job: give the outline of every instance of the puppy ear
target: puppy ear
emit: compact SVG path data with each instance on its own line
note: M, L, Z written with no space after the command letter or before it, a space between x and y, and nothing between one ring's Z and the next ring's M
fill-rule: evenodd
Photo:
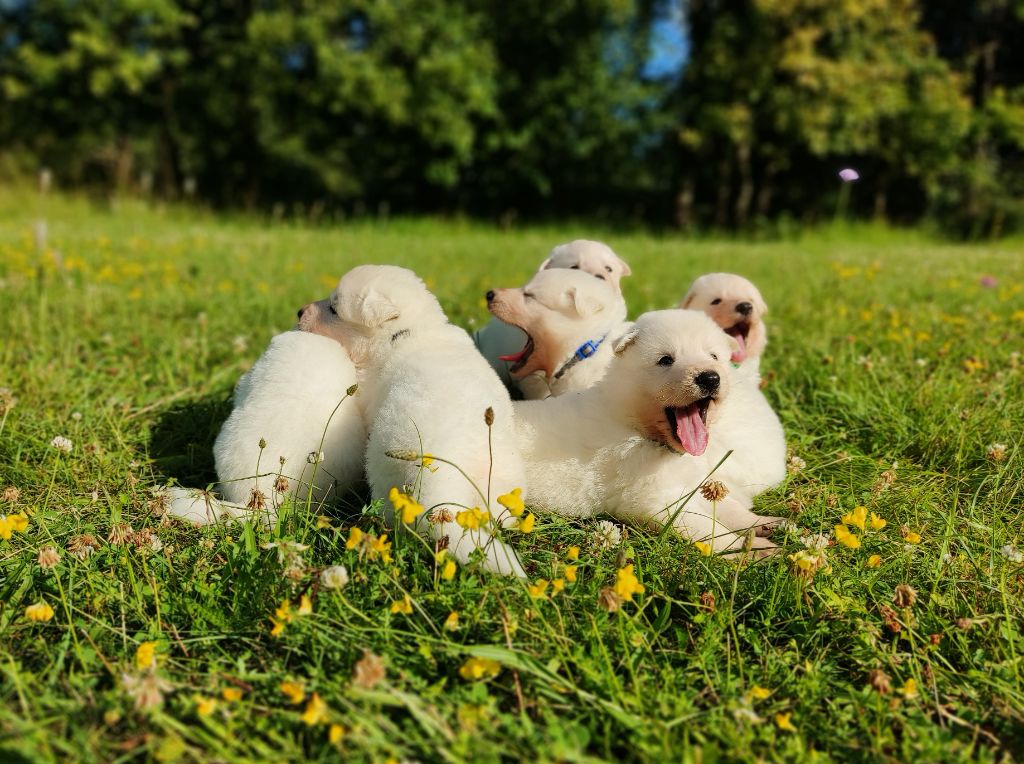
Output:
M696 297L696 292L692 290L687 293L683 300L678 307L681 309L688 309Z
M566 292L573 300L576 311L582 317L587 317L602 311L605 307L599 300L590 295L580 292L576 287L572 287Z
M552 267L552 259L554 259L550 256L542 262L538 268L538 272L544 270L548 269Z
M344 320L370 328L377 328L387 322L399 318L400 310L385 295L374 289L370 289L364 293L357 295L343 295L338 302L337 309Z
M639 331L635 326L620 337L614 340L613 351L616 356L622 355L639 337Z
M620 264L622 269L621 277L626 277L632 275L631 269L627 263L620 258L618 258Z

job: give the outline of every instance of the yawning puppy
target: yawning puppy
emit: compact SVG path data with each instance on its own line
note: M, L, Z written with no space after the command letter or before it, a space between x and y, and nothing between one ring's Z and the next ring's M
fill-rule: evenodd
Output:
M486 568L504 574L525 575L512 549L493 537L486 528L463 528L455 518L464 508L483 507L497 521L507 520L495 497L524 486L522 463L515 440L511 402L508 394L464 330L450 324L436 299L412 271L394 266L360 266L345 274L330 298L303 309L299 328L333 337L347 349L359 373L359 395L370 429L366 458L367 477L375 498L384 499L392 488L411 494L427 510L414 521L417 529L437 540L447 537L448 548L460 562L467 562L474 549L484 548ZM432 454L438 461L424 468L415 454ZM493 425L488 427L484 412L493 411Z
M741 548L744 539L733 531L759 525L760 519L730 496L713 506L698 492L683 506L683 498L699 487L713 466L705 454L718 422L731 404L729 356L738 346L701 312L670 310L643 314L625 334L613 340L613 357L603 378L591 388L542 401L516 402L516 429L526 468L531 507L571 516L591 516L602 512L639 523L673 524L676 529L693 540L709 540L717 550ZM772 543L755 538L754 547L769 550Z
M680 307L703 310L730 336L737 341L739 348L731 357L735 370L733 405L720 423L711 456L720 458L731 449L733 453L716 474L744 502L761 492L777 485L785 478L785 438L781 423L760 390L760 357L766 346L767 335L763 317L768 309L759 291L750 281L735 274L715 273L702 276L694 281Z
M616 294L621 294L620 279L631 274L629 266L608 246L600 242L580 239L554 247L548 257L541 264L537 272L553 269L578 270L610 285ZM508 388L514 391L518 386L509 371L509 362L502 360L503 356L513 355L525 345L526 337L522 331L514 326L493 319L485 327L474 334L474 340L480 352L488 361Z
M501 360L509 363L509 374L517 381L525 399L539 399L589 387L602 377L612 354L609 335L625 331L626 305L620 294L608 283L594 279L590 274L564 269L539 270L526 286L518 289L495 289L487 293L488 309L498 319L521 330L526 340L517 352L502 356Z
M220 519L249 516L256 520L272 521L284 497L293 496L299 504L311 499L314 506L333 501L361 480L367 433L360 410L347 390L356 383L356 370L344 349L332 339L291 330L277 336L235 388L232 411L218 435L213 449L222 502L207 492L181 488L169 489L169 514L204 525Z

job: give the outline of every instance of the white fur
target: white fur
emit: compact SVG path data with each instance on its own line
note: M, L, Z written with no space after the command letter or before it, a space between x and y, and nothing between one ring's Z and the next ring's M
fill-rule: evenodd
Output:
M741 548L743 540L735 531L759 525L759 518L730 496L715 508L697 492L672 519L683 498L700 486L711 468L707 452L698 456L687 454L661 440L653 439L647 422L656 421L664 405L683 406L703 396L693 390L695 375L703 371L716 371L722 379L717 401L709 415L708 433L715 436L715 415L727 412L731 393L727 359L734 344L706 315L693 311L656 311L641 316L632 330L615 342L615 354L604 377L591 388L547 400L516 402L517 432L525 463L532 507L564 515L586 517L605 512L625 520L662 525L671 520L678 531L695 540L708 539L717 550ZM675 361L670 367L660 366L659 359L669 354ZM772 548L770 542L755 538L755 547Z
M484 530L466 531L453 518L465 507L486 507L497 521L508 520L494 498L524 485L522 463L515 440L510 397L464 330L449 324L438 302L412 271L392 266L360 266L344 276L330 298L329 310L317 310L318 319L306 327L336 338L347 347L357 368L370 434L366 457L367 476L375 499L385 499L393 486L410 492L429 510L418 519L417 529L435 539L447 536L453 557L464 563L477 548L485 549L484 567L497 573L525 576L513 550ZM429 469L418 467L418 462L388 456L400 452L425 453L456 464L466 475L438 460ZM489 433L484 416L488 407L494 411L494 423ZM451 519L432 523L447 512Z
M311 498L314 506L333 501L361 479L367 431L355 399L345 392L356 383L356 370L344 349L333 339L293 330L274 337L263 354L239 382L233 396L234 405L216 440L213 448L222 502L211 501L205 492L199 495L199 502L171 502L170 514L208 523L223 516L238 517L237 506L246 507L256 489L265 496L266 520L273 520L284 497L294 496L299 503ZM289 482L286 492L275 491L275 483L280 476ZM313 465L309 456L323 453L323 460Z

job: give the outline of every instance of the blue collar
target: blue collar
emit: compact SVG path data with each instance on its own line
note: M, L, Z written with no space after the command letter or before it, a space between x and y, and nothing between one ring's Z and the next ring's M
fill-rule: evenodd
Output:
M594 355L607 336L607 334L596 340L590 340L584 343L575 350L573 354L554 376L555 379L559 379L572 367L578 363Z

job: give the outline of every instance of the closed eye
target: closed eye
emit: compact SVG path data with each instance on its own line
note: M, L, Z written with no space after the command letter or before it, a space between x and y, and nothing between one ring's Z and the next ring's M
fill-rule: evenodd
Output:
M673 357L669 355L664 355L657 362L659 366L669 367L673 365L674 361Z
M609 266L605 266L605 268L606 272L610 273L614 270Z
M530 300L535 299L533 294L524 292L523 294L524 300Z
M716 361L720 360L719 359L717 354L713 353L711 353L711 358Z
M337 313L335 308L333 304L329 306L329 310L331 314L337 316Z
M594 274L596 278L600 279L601 280L605 280L605 278L603 275L599 274Z
M570 269L578 269L581 267L578 265L579 264L570 266Z
M711 303L711 305L717 305L721 303L723 299L719 298L715 298Z

